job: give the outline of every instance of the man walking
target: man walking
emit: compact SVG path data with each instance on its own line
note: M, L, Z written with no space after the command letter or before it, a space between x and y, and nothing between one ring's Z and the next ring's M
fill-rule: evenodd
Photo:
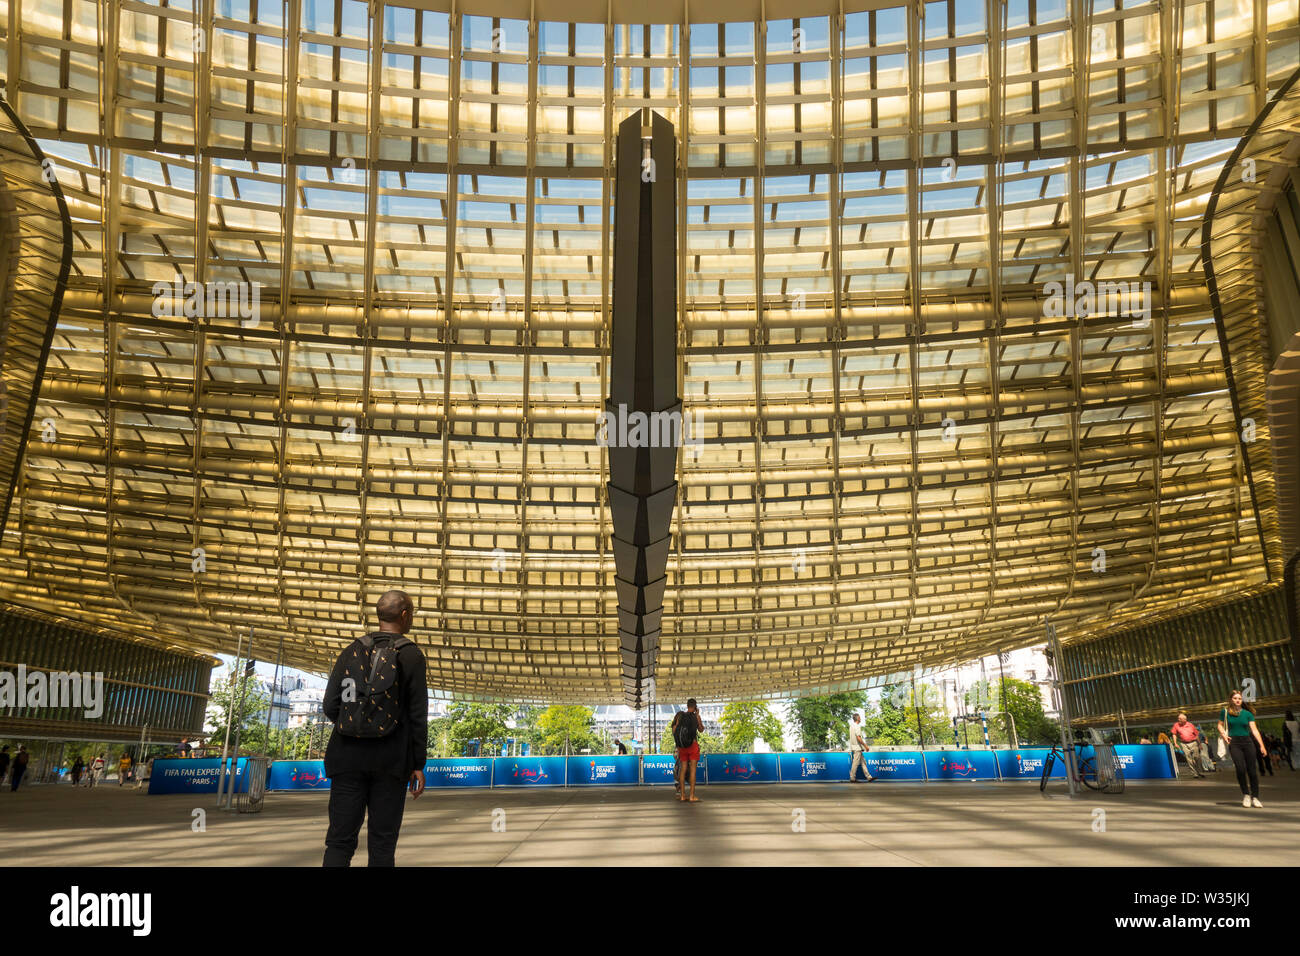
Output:
M9 746L0 747L0 782L2 782L10 765L11 759L9 752Z
M702 718L698 711L696 699L687 700L686 710L675 715L671 727L674 741L677 746L677 768L674 775L678 778L678 799L687 802L699 802L695 792L697 768L700 757L698 734L703 731ZM689 782L689 796L686 788Z
M873 782L876 778L870 774L865 762L864 754L867 748L866 740L862 735L861 719L859 713L854 713L849 728L849 739L851 755L850 782L858 783L857 772L860 765L866 777L866 782Z
M427 752L427 687L424 655L405 635L412 625L414 609L411 599L402 591L390 590L379 598L376 607L380 630L357 640L341 653L328 682L323 704L324 714L334 725L325 754L325 773L331 780L328 828L323 866L350 866L363 820L368 816L368 865L393 867L407 788L416 799L426 787L423 771Z
M1198 727L1189 721L1185 712L1180 712L1175 723L1171 726L1171 735L1176 745L1183 753L1188 766L1195 777L1199 779L1205 777L1200 768L1200 762L1204 745Z

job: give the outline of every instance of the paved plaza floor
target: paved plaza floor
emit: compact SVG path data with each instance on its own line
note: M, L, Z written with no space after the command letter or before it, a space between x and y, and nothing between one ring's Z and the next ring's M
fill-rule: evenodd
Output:
M1283 771L1262 783L1263 809L1243 809L1233 775L1222 772L1206 780L1130 784L1120 796L1087 792L1071 799L1059 783L1044 797L1036 783L837 784L714 785L701 788L699 804L680 804L669 788L502 789L460 792L431 790L408 804L397 855L398 865L710 865L1019 866L1300 865L1300 772ZM64 785L0 791L0 857L5 865L79 865L318 866L322 855L328 796L324 793L270 793L261 814L236 814L215 809L215 796L152 795L110 784L92 791ZM206 830L194 831L195 809L206 810ZM356 861L365 863L364 829Z

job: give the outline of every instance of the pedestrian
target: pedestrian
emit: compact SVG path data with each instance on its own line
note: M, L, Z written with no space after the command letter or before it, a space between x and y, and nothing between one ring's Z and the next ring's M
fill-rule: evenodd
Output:
M1226 705L1221 711L1218 723L1219 736L1225 741L1236 772L1237 780L1243 796L1242 805L1248 807L1263 808L1259 798L1259 784L1256 753L1267 760L1267 753L1256 724L1254 714L1243 706L1242 693L1238 690L1233 690Z
M1170 733L1176 745L1182 752L1189 768L1198 780L1204 777L1199 765L1203 745L1200 732L1196 725L1188 721L1186 712L1179 712L1176 722L1171 726Z
M85 769L85 763L80 754L78 754L75 759L71 767L70 773L73 787L77 787Z
M1300 724L1292 711L1288 710L1285 715L1283 726L1283 734L1284 750L1290 767L1293 771L1300 768Z
M876 778L870 774L866 764L864 755L868 748L866 741L862 734L862 728L860 714L854 712L849 729L849 743L851 755L851 762L849 782L857 783L857 772L859 765L866 776L866 782L874 782Z
M146 788L151 777L152 773L154 758L150 757L143 765L143 770L136 773L136 790Z
M350 866L363 820L367 818L369 866L393 866L407 788L416 799L426 787L423 771L426 762L428 697L424 656L416 644L404 636L413 624L414 605L403 591L391 590L379 597L376 608L380 629L353 642L340 655L329 678L323 704L324 715L335 725L325 753L325 773L330 779L329 822L323 866Z
M6 745L0 748L0 783L2 783L9 767L12 759L9 753L9 747Z
M177 749L177 754L178 758L183 759L188 758L190 754L191 746L188 741L188 737L183 737Z
M671 727L674 741L677 746L677 757L681 765L680 776L675 772L679 779L678 799L684 802L699 802L695 792L697 769L700 753L698 734L703 731L702 719L698 709L696 700L692 698L687 701L686 710L675 714ZM689 783L689 796L686 788Z
M20 744L17 752L14 756L11 771L11 793L18 790L21 780L26 771L29 761L29 755L24 746Z
M106 763L104 753L101 752L91 761L88 787L93 788L99 784L103 776Z
M133 764L132 758L125 750L120 757L118 762L119 774L119 786L123 786L129 778Z
M626 746L622 743L620 739L616 737L614 743L617 755L626 755L628 752Z

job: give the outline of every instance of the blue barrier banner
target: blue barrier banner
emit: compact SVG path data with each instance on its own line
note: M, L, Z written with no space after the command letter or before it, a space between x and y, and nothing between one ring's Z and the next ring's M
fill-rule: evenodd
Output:
M148 790L148 794L217 793L220 776L221 759L217 758L211 759L155 759ZM236 793L247 793L247 780L243 773L248 758L239 758L236 767Z
M1041 780L1044 762L1050 752L1051 748L1019 748L1021 749L995 751L1003 780L1030 779ZM1051 777L1065 779L1064 762L1058 758L1053 765Z
M1175 779L1175 772L1169 757L1169 748L1164 744L1142 745L1125 745L1115 745L1116 755L1122 766L1126 779ZM1051 748L1023 748L1018 750L996 751L1003 779L1041 779L1043 764ZM1051 775L1053 779L1065 779L1064 761L1059 757L1054 762ZM1093 747L1082 747L1077 749L1081 757L1092 757Z
M1151 744L1147 745L1135 744L1120 744L1115 746L1116 755L1121 764L1126 779L1176 779L1176 770L1172 764L1169 747L1164 744Z
M760 754L708 754L702 762L708 764L708 780L712 783L773 783L780 782L778 756L775 752Z
M673 784L675 760L672 754L645 754L642 758L642 775L643 783L647 785L654 785ZM697 767L697 785L702 782L700 771L704 768L702 764Z
M925 777L922 752L902 752L868 751L863 758L871 774L883 781L899 780L910 781L924 781Z
M927 751L925 755L926 769L930 781L965 780L996 780L998 776L998 766L994 751Z
M783 753L778 755L780 777L783 782L845 782L848 778L851 756L845 752L825 752L823 753Z
M271 762L267 789L277 791L306 790L330 790L330 782L324 771L323 760L286 760Z
M607 785L635 785L639 784L637 760L635 756L602 755L592 756L579 755L568 757L568 786ZM671 778L671 766L669 772Z
M492 758L433 758L427 760L424 769L427 788L486 788L492 785Z
M651 785L674 784L675 757L671 754L647 754L642 757L642 775L644 784ZM707 764L706 755L697 763L696 774L696 787L708 783Z
M531 757L520 757L496 758L493 786L561 786L565 785L566 758L561 756L543 757Z

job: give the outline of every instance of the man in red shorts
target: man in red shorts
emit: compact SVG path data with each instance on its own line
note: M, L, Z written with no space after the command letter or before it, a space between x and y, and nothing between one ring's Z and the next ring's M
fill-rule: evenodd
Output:
M698 734L703 731L702 719L698 711L696 699L687 700L686 710L675 715L672 725L673 738L677 746L677 765L680 769L678 788L678 799L691 802L698 802L695 789L697 767L700 756ZM685 787L689 780L689 797Z

